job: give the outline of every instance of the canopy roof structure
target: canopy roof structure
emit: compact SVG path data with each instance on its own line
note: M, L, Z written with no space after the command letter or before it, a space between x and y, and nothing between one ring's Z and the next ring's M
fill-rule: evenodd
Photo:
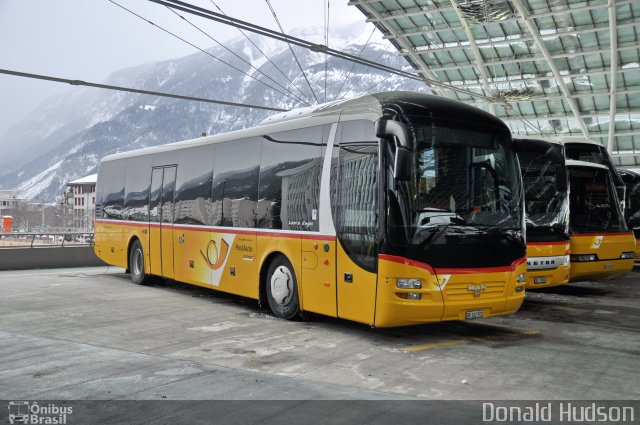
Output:
M640 0L351 0L350 4L358 7L370 22L374 23L416 70L424 77L465 89L467 93L434 87L438 94L474 104L507 122L514 133L533 135L583 136L606 145L618 166L640 166Z

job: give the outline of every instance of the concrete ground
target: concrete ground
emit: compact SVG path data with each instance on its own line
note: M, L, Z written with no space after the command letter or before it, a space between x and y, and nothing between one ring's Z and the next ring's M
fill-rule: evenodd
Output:
M626 278L601 283L584 282L539 292L529 292L522 310L510 317L435 324L393 329L376 329L342 320L313 316L306 322L290 322L276 319L252 301L170 281L136 287L122 269L102 267L35 271L0 272L0 399L135 399L155 400L172 399L280 399L446 399L485 400L592 399L640 399L640 272L635 272Z

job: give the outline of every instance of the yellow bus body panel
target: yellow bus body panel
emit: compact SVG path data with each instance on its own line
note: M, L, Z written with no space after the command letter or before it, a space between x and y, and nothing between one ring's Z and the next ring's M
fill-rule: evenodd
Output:
M442 293L432 268L420 263L384 255L379 257L378 268L378 274L379 278L375 317L375 327L384 327L421 324L422 323L437 322L442 319L444 308ZM422 289L399 289L396 285L397 278L411 278L422 279ZM421 300L411 300L400 297L408 293L421 293Z
M337 242L337 290L338 296L337 301L338 317L347 319L365 324L374 325L374 317L376 294L377 278L376 274L363 269L352 261L345 251L341 244ZM347 282L346 275L351 275L351 282Z
M624 252L635 252L636 242L632 232L626 232L624 233L580 234L571 234L571 255L579 255L594 254L598 256L598 261L582 262L571 262L571 266L570 281L593 280L612 278L616 278L624 275L632 270L634 263L633 259L620 260L620 255Z
M302 295L301 302L305 311L317 313L337 318L336 258L336 244L335 237L319 237L303 237L301 241L302 251L301 277L299 281Z
M526 289L533 289L551 287L563 285L569 282L570 270L570 264L562 265L554 269L542 270L527 270L526 277ZM562 256L570 254L570 241L562 241L549 243L541 242L527 243L527 259L533 259L539 257ZM535 278L545 278L545 283L539 284L534 284Z
M635 250L635 257L636 259L640 259L640 239L636 239Z
M378 275L363 269L352 261L334 237L311 234L307 235L228 230L224 229L174 225L173 231L173 268L176 280L259 300L260 270L265 271L272 254L283 254L291 263L298 282L299 296L301 310L350 320L378 327L400 326L448 320L464 320L466 311L482 310L484 317L514 313L524 301L524 291L516 292L516 276L527 269L523 260L511 266L496 268L443 270L439 276L427 265L403 259L391 261L387 256L379 256ZM95 253L107 263L127 268L127 250L132 238L140 238L145 255L145 273L157 275L149 267L149 231L154 230L144 223L116 223L102 220L95 223ZM396 278L417 278L422 280L422 288L418 290L396 288ZM478 297L468 289L469 285L486 285ZM421 300L410 300L399 294L419 291Z
M380 327L400 326L431 322L454 320L465 320L467 311L483 311L483 317L511 314L518 310L523 303L525 295L524 288L516 283L517 275L526 272L526 262L522 259L516 261L510 266L505 267L470 269L444 269L434 270L429 265L388 255L381 255L378 266L379 276L375 326ZM420 278L422 282L422 289L399 289L396 285L397 278ZM410 300L402 297L402 293L421 293L421 300ZM480 291L470 290L469 286L480 287L485 286ZM520 292L516 292L517 285L522 288Z

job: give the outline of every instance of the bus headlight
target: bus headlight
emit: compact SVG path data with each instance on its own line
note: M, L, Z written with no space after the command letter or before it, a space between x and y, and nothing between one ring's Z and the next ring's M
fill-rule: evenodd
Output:
M517 275L516 283L525 283L526 281L526 277L525 273L521 273Z
M422 283L420 279L400 278L396 279L396 284L397 288L402 289L418 289L422 288Z
M634 252L623 252L620 257L620 259L633 259L635 255Z
M565 255L563 261L563 266L569 266L570 264L570 255Z
M572 255L571 257L571 261L576 262L587 262L596 261L598 257L594 254L586 254L584 255Z

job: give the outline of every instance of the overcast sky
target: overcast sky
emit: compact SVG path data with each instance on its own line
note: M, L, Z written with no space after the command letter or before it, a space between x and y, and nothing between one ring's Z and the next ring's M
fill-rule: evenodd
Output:
M151 61L175 58L198 52L193 48L123 10L107 0L0 0L0 68L72 79L101 82L113 71ZM0 74L0 134L33 110L46 98L53 94L75 89L66 84L26 79ZM174 32L200 47L212 47L214 43L162 6L145 0L113 0L150 20ZM327 0L270 0L286 33L294 28L314 25L323 27ZM185 0L191 3L217 11L214 2L229 16L277 30L276 24L265 0ZM364 16L353 6L347 6L347 0L334 0L329 2L330 26L365 20ZM191 21L220 41L241 36L237 29L202 18L190 17ZM373 27L370 23L367 27L371 31ZM324 40L309 40L320 43Z

